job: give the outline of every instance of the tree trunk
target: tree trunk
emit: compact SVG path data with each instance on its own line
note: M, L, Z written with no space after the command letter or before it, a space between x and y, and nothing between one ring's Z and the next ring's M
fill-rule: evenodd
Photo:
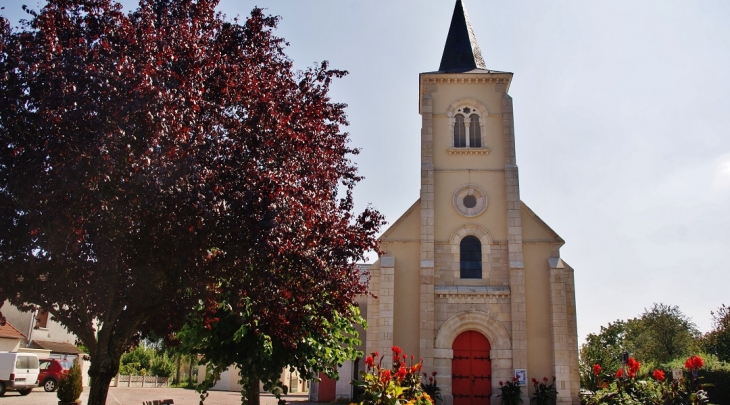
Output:
M260 405L260 401L259 384L258 380L252 381L254 380L249 380L249 382L243 387L248 405Z
M182 354L178 354L177 357L176 372L175 376L174 381L173 383L177 385L178 384L180 383L180 377L182 362Z
M193 369L192 356L190 356L189 361L190 361L188 369L188 377L187 375L188 380L188 384L189 386L193 384L193 377L192 373Z
M91 359L91 363L89 371L89 375L91 378L91 383L87 405L105 405L111 380L115 377L119 369L120 358L114 358L105 351L97 350L95 354Z

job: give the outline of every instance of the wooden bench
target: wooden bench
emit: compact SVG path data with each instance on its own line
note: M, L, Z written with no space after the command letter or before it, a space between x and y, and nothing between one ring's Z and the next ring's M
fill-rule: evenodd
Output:
M163 400L143 401L142 405L165 405L174 404L174 401L171 399L165 399Z

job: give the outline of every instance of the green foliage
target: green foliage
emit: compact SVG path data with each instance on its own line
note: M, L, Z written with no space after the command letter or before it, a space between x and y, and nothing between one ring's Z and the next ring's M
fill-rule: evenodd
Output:
M151 375L163 377L170 377L176 372L176 366L174 362L166 352L159 353L152 348L141 345L122 355L120 363L119 374L126 375Z
M58 382L57 395L60 402L73 402L79 399L83 391L81 371L79 366L75 364L69 371L68 374L61 376Z
M358 309L352 305L347 307L346 312L317 312L311 307L302 324L289 326L296 327L299 338L295 341L281 338L274 334L265 333L266 327L257 322L257 316L244 304L241 311L234 311L222 295L219 304L214 308L199 307L190 317L188 323L176 337L182 342L184 350L202 355L201 364L207 364L206 379L197 389L203 394L219 379L220 374L232 365L237 365L244 396L241 402L246 403L255 398L246 398L249 392L258 393L258 388L249 391L250 387L258 387L259 381L263 382L264 388L279 397L290 389L280 381L281 370L286 367L297 371L303 379L315 379L321 371L331 378L337 378L337 367L347 360L353 360L363 355L356 348L360 343L355 325L367 326ZM323 295L322 300L328 299Z
M534 388L534 393L532 398L537 405L552 405L556 403L558 392L555 386L555 376L552 380L552 383L548 384L548 380L545 376L541 382L533 378L532 381Z
M670 380L671 371L655 369L651 376L639 376L639 363L632 358L626 366L616 370L607 370L608 372L598 376L601 383L601 388L591 395L584 398L584 404L589 405L609 404L626 405L700 405L708 402L708 395L703 386L705 382L698 372L704 367L704 360L698 356L692 356L683 363L683 377L678 380Z
M502 382L504 381L499 381L500 388L501 394L497 396L502 399L502 405L517 405L523 402L521 395L522 395L521 388L518 381L519 380L516 376L512 381Z
M714 354L721 360L726 362L730 361L730 308L729 308L724 304L715 312L711 312L713 319L713 330L706 334L703 338L703 346L708 352Z
M601 329L600 334L589 334L580 350L580 371L581 387L591 391L597 391L599 381L592 372L592 368L596 363L606 370L617 370L620 365L621 354L624 350L648 365L663 365L675 359L680 359L699 351L700 334L695 325L675 306L654 303L651 308L645 310L641 317L627 320L618 320Z
M695 324L686 316L682 313L678 306L671 306L659 303L655 303L650 309L645 310L641 317L630 325L627 331L626 339L633 344L633 355L645 361L654 361L658 363L664 363L680 357L685 357L693 353L697 352L700 333Z
M441 389L438 385L437 376L438 373L434 371L429 377L426 373L423 373L424 381L421 385L422 390L428 394L434 401L442 401Z
M359 405L433 405L433 399L430 394L424 391L419 374L422 368L422 363L413 363L413 356L410 357L411 364L407 364L408 356L397 346L392 346L392 363L390 368L381 367L385 354L375 364L379 354L376 352L367 357L365 361L367 367L366 371L361 372L361 380L352 381L353 385L363 387L364 391ZM431 388L437 387L433 377L430 382Z
M704 379L702 380L708 395L712 400L711 402L715 404L730 404L730 366L724 363L724 367L700 371L699 376Z
M620 364L620 354L626 349L626 337L628 326L626 321L617 320L616 322L610 323L605 327L602 326L599 334L589 334L586 338L586 342L581 347L579 360L581 383L581 387L593 391L597 390L599 381L596 379L592 369L594 365L599 364L603 369L610 370L615 370L619 368Z

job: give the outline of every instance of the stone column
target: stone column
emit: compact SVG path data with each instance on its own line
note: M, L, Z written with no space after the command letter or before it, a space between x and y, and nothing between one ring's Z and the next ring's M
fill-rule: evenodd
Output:
M512 99L506 92L506 85L498 85L497 90L505 91L502 100L503 131L505 146L505 173L508 237L509 281L511 293L512 358L513 362L513 368L527 368L527 340L525 290L525 277L522 242L521 211L518 171L516 160L513 108ZM525 403L530 400L525 396Z
M368 327L366 331L366 343L365 354L366 356L375 351L380 351L379 347L380 331L380 303L379 299L368 295L367 302L367 315ZM380 287L381 274L380 267L380 261L370 269L371 275L369 282L369 290L378 297L381 295Z
M571 306L574 314L574 306L571 301L569 285L572 279L568 274L563 262L558 258L550 258L549 262L550 266L549 275L551 324L552 332L554 373L556 377L556 387L558 391L557 405L572 405L574 399L578 399L579 382L576 378L577 364L577 349L575 331L569 320Z
M421 188L420 193L421 209L420 275L420 355L423 359L424 369L433 369L435 330L434 305L434 179L433 144L433 100L430 92L426 92L421 101L422 128L421 133Z
M393 345L393 329L394 307L394 272L395 258L390 256L384 256L380 258L380 284L378 300L379 305L378 338L378 343L375 349L383 357L382 366L387 369L391 367L392 363L391 348Z

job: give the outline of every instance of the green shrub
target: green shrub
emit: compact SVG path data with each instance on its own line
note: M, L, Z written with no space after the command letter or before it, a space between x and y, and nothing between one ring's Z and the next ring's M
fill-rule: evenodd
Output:
M78 400L82 393L83 388L82 385L82 379L80 367L78 365L74 365L69 371L67 375L62 376L59 380L57 394L58 399L62 402L74 402Z
M168 357L167 353L163 353L162 355L157 355L151 359L150 364L150 374L157 376L164 377L169 377L173 375L176 370L176 366L173 360Z
M703 384L712 404L730 404L730 369L703 370L700 371L699 375Z
M122 355L120 362L120 367L118 373L122 375L151 375L163 377L170 377L175 373L176 369L175 362L165 352L159 353L150 347L138 346L133 350Z

